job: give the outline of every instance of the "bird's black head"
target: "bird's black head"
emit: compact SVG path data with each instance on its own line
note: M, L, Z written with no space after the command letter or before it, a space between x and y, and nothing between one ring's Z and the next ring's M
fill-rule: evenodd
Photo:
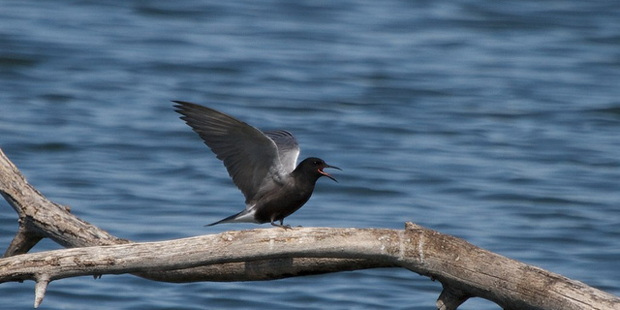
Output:
M297 169L301 169L304 174L314 175L317 179L322 176L326 176L335 181L338 182L336 179L323 170L325 168L332 168L336 169L341 170L340 168L333 166L329 165L323 160L319 158L311 157L307 158L299 164Z

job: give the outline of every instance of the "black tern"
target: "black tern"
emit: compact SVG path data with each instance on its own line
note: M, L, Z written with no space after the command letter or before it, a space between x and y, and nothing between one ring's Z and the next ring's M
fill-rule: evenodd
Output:
M206 226L210 226L223 223L270 223L274 226L286 228L291 226L283 224L283 220L303 206L312 195L316 182L320 177L325 176L337 182L335 178L323 170L327 168L342 169L327 164L322 159L314 157L307 158L296 166L300 151L297 139L289 132L284 130L262 131L233 117L207 107L183 101L174 101L176 112L182 114L181 118L202 138L204 142L224 164L235 185L239 188L245 197L246 208L242 211Z

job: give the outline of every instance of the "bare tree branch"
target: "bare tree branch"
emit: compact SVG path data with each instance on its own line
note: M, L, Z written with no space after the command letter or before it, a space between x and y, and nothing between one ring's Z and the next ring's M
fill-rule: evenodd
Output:
M160 242L135 243L112 236L106 232L72 215L67 208L49 201L31 186L0 150L0 192L18 213L20 228L15 238L0 261L0 282L35 280L35 308L41 303L48 285L51 281L74 276L129 273L154 280L171 282L265 280L312 274L380 267L401 267L440 281L444 288L437 302L439 309L453 310L471 297L481 297L495 302L506 309L620 309L620 298L559 275L515 261L477 247L461 239L408 223L405 230L337 228L300 228L285 230L278 228L235 231ZM71 249L24 254L43 237L49 238Z

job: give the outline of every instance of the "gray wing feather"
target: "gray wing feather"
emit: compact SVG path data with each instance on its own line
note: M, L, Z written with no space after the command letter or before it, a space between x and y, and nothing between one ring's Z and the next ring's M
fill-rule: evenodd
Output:
M174 101L177 112L184 116L180 117L202 138L204 142L216 155L218 159L222 160L235 185L239 188L246 198L246 205L250 202L260 188L262 183L285 170L280 161L276 143L258 129L221 112L199 105L186 102Z
M297 160L300 153L300 150L297 139L289 132L284 130L276 130L272 131L268 131L263 133L274 141L277 147L280 160L283 166L287 173L291 173L296 167Z

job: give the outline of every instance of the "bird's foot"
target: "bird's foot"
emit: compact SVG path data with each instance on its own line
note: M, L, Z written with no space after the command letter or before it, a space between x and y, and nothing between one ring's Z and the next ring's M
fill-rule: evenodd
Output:
M282 228L286 230L291 229L293 228L289 225L284 225L281 223L282 224L277 224L273 222L270 224L273 226Z

